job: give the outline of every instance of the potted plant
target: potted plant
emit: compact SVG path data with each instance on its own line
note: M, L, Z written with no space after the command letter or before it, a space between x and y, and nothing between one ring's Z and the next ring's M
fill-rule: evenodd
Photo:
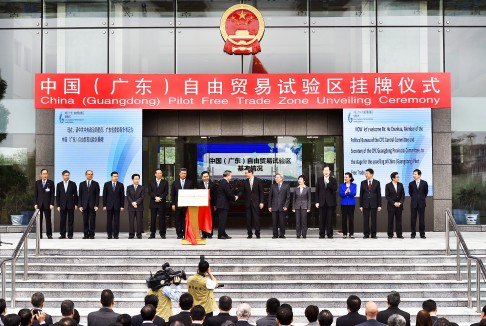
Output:
M469 188L465 187L460 190L458 195L458 199L460 204L466 211L465 216L466 220L466 224L477 224L478 220L479 212L475 210L477 206L481 199L481 193L477 190L475 186Z

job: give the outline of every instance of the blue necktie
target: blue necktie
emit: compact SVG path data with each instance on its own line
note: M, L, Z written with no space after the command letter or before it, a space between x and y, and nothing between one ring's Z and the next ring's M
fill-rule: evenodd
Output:
M113 191L115 191L116 184L114 183L112 184L113 188Z

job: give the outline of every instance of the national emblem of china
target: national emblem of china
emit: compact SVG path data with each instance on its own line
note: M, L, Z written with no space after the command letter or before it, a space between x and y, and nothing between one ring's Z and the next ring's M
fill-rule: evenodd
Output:
M229 54L258 54L261 50L260 44L259 42L263 36L265 26L263 18L260 12L252 6L245 4L239 4L233 6L226 10L221 19L220 30L225 43L224 47L224 51Z

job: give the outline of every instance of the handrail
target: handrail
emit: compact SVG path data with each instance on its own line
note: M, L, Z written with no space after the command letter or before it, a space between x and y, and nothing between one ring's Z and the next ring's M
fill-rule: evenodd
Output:
M457 280L461 281L460 258L460 250L461 248L467 260L467 273L468 295L468 307L472 309L472 295L471 284L472 280L471 271L471 261L475 261L476 265L476 290L477 312L481 312L480 286L481 276L482 275L483 280L486 281L486 267L481 259L472 255L469 250L461 233L458 229L452 213L449 209L446 209L445 216L445 229L446 251L446 255L449 256L451 255L449 239L450 229L451 227L457 239L456 244L456 252L457 274Z
M37 209L32 217L29 222L16 247L14 251L10 257L2 260L0 263L1 272L2 276L2 295L6 300L6 263L11 261L11 288L12 286L11 295L11 307L15 309L16 299L16 262L19 255L23 247L24 250L24 268L23 279L28 280L28 236L31 231L33 227L34 223L36 223L36 243L35 254L37 257L40 253L40 218L39 220L40 211Z

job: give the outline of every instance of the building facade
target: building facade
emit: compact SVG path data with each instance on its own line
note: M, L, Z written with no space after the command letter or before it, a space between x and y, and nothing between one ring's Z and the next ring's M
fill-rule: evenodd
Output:
M450 72L452 81L452 109L432 109L433 176L422 176L434 182L434 196L428 200L427 230L444 230L444 208L479 211L478 224L486 223L486 208L481 198L486 194L483 153L486 140L485 92L486 64L483 59L486 45L486 1L460 1L446 0L426 1L360 0L338 1L306 0L240 1L253 5L263 14L266 26L259 57L268 73L426 72ZM248 73L252 70L250 56L230 56L224 53L219 28L221 14L239 0L199 1L174 0L134 1L101 0L85 1L28 0L23 1L0 1L0 77L7 82L6 96L0 103L0 153L1 185L0 194L3 223L7 222L7 216L28 209L32 192L28 191L42 167L54 172L54 111L34 109L34 73L146 73L175 74ZM190 179L197 179L196 157L198 148L215 144L248 144L273 143L276 147L296 143L302 144L302 173L312 181L319 177L324 163L331 163L334 174L342 181L343 167L343 128L342 109L330 110L238 110L232 111L210 110L199 111L149 110L143 112L143 183L148 184L156 167L161 167L169 181L177 177L177 168L188 167ZM18 177L17 188L10 186L9 178L12 174ZM236 218L233 227L244 225L244 217ZM317 212L312 213L310 224L316 226ZM383 232L386 212L382 212L380 228ZM476 202L465 201L476 193ZM401 176L405 184L412 176ZM235 209L235 217L242 213Z

